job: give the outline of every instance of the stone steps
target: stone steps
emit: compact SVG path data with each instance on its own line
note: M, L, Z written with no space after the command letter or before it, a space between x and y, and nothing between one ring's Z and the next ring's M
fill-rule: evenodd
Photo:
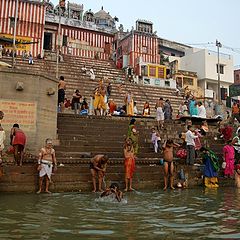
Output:
M163 88L159 88L148 86L142 86L133 84L125 83L125 89L120 95L117 89L119 83L116 82L116 79L125 79L125 75L123 71L118 69L114 66L112 61L105 61L90 59L82 59L78 57L77 58L68 56L63 56L67 59L63 62L59 63L59 74L64 75L68 84L66 94L70 99L75 89L80 89L81 94L89 100L89 97L98 83L98 80L104 76L105 76L112 80L113 84L113 89L111 98L113 98L118 106L124 104L124 98L126 90L128 89L132 91L134 96L134 100L137 101L137 106L139 111L141 111L143 107L145 101L149 101L152 112L152 116L155 116L155 112L154 108L156 100L160 97L162 97L165 99L169 98L172 102L172 106L174 110L174 116L177 112L179 101L182 99L174 95L174 90L170 89ZM17 66L26 70L31 71L35 71L43 73L47 73L49 75L55 76L55 62L53 61L35 60L35 65L28 65L28 61L23 61L17 57ZM96 74L96 80L92 82L86 74L81 73L81 68L83 64L87 64L87 66L93 66ZM6 58L7 61L11 62L11 58Z
M58 167L57 173L52 176L52 182L49 189L54 192L70 192L74 191L89 192L92 188L91 176L89 169L89 164L83 164L67 164L62 167ZM27 164L20 167L5 165L3 167L3 175L0 182L0 192L36 192L38 188L38 174L36 170L36 164ZM157 164L148 164L137 162L136 167L136 171L133 177L134 188L139 190L144 189L163 189L163 167ZM118 182L122 190L124 187L124 166L122 163L118 164L110 164L107 168L107 170L105 181L108 187L113 182ZM202 180L197 167L192 167L176 164L175 179L178 179L178 173L182 168L187 175L188 173L189 187L198 186L202 186ZM220 183L221 187L226 186L233 186L235 180L220 178Z

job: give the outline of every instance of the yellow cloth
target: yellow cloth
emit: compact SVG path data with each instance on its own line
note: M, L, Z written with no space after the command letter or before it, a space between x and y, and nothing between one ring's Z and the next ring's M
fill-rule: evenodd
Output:
M94 109L101 109L106 110L107 107L106 106L105 100L104 96L96 94L95 93L94 104L93 102Z
M94 98L95 96L93 104L94 108L95 109L99 109L100 96L97 94L95 94Z
M101 95L98 97L100 97L99 104L99 108L105 110L106 110L106 108L105 97Z
M218 182L218 178L217 177L213 177L211 178L205 177L204 179L204 183L205 187L210 188L215 188L219 187Z
M134 109L133 98L130 103L127 103L127 115L131 115L130 116L134 115L133 107Z

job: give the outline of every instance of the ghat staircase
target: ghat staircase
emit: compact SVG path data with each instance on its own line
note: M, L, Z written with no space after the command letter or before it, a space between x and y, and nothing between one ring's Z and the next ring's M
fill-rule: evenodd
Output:
M112 91L111 98L116 102L117 106L122 106L124 103L124 98L127 91L129 90L133 93L134 99L137 103L137 107L139 111L142 111L145 101L149 101L152 115L155 116L155 111L154 107L157 99L162 98L170 100L174 111L174 115L176 115L182 97L176 96L174 89L149 86L136 84L132 84L125 80L125 75L123 70L117 69L112 60L100 60L64 55L64 62L59 62L59 76L63 75L67 83L66 97L71 100L72 95L76 89L79 89L82 96L87 98L88 102L92 94L100 79L106 78L112 82ZM55 77L56 67L56 63L55 61L39 59L34 60L34 65L29 65L27 61L17 57L16 60L17 68L38 73L45 74L49 76ZM81 68L85 65L89 70L92 66L97 77L93 82L87 73L82 73ZM12 59L9 57L4 57L3 61L11 64ZM123 84L122 91L119 91L119 87L122 82Z
M89 162L91 157L99 153L107 153L111 160L107 171L106 182L115 181L119 182L122 188L124 176L123 144L127 133L128 124L130 119L121 117L107 117L91 116L83 117L65 113L58 115L58 136L59 144L55 147L58 161L61 165L53 178L52 191L89 191L91 188L91 178L89 170ZM64 61L59 64L60 75L64 75L68 84L67 91L67 96L70 97L76 88L80 89L82 95L88 99L100 78L105 77L109 78L113 84L112 97L118 105L122 105L125 92L130 89L133 92L139 111L147 99L150 103L151 110L153 109L156 101L160 96L165 99L170 98L175 114L181 99L182 98L175 96L173 89L160 88L131 84L125 81L124 73L120 70L116 69L111 61L105 61L82 58L78 57L64 56ZM161 188L163 185L163 177L162 168L159 164L159 159L163 156L153 153L151 146L151 129L156 123L154 119L148 118L139 118L137 121L137 127L140 133L139 142L140 147L137 162L137 167L134 179L134 185L137 189L154 188ZM3 166L3 175L0 181L0 191L17 191L32 192L36 190L38 178L36 168L36 159L27 157L22 167L5 164ZM28 62L17 58L17 67L21 69L38 73L43 73L54 77L55 73L55 62L48 60L35 60L34 65L28 65ZM179 141L178 134L184 130L184 125L176 121L165 124L167 129L160 132L162 140L169 138ZM197 168L184 166L177 163L176 172L182 167L189 175L189 183L193 186L202 184L202 180ZM222 147L222 142L213 140L216 133L216 128L212 127L208 137L211 148L221 155ZM85 64L88 69L93 66L96 74L96 81L91 81L88 75L82 73L81 68ZM124 87L121 93L118 92L118 87L120 83L119 79L124 81ZM11 58L3 57L6 62L11 63Z
M109 155L110 162L107 168L106 183L108 185L112 182L117 182L124 188L124 169L123 146L124 140L126 136L130 118L126 117L75 116L73 114L58 114L58 136L59 144L54 147L56 151L57 159L59 165L57 173L53 177L53 183L50 188L54 191L90 191L92 186L89 168L89 161L95 154L104 153ZM163 156L159 153L154 153L151 144L151 128L156 125L155 119L143 118L137 118L136 126L139 132L139 152L136 163L136 171L134 175L134 187L137 189L158 189L163 187L163 169L159 161ZM0 191L18 191L31 192L36 191L38 179L36 168L36 159L26 158L22 167L4 164L3 169L4 174L0 181ZM175 178L177 179L177 174L181 168L188 174L189 186L198 186L202 184L201 172L198 166L189 167L184 165L182 160L176 159L176 174ZM178 121L166 123L166 129L159 132L163 141L171 137L174 141L179 142L178 134L185 130L185 125ZM215 126L210 126L210 132L208 136L209 146L221 156L223 143L219 140L213 140L217 133ZM221 180L223 185L233 185L233 183L225 180Z

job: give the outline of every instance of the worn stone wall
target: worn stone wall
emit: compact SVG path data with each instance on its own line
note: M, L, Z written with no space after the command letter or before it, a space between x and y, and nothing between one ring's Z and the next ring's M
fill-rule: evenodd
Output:
M49 137L55 139L56 139L57 120L57 80L38 74L10 69L0 68L0 108L4 113L4 118L2 121L2 125L7 135L7 140L9 135L11 126L15 123L19 123L21 127L27 136L27 143L26 150L33 154L37 154L40 147L44 144L44 140ZM53 95L46 94L50 89ZM6 148L9 144L8 140L6 142ZM20 90L16 90L17 87Z

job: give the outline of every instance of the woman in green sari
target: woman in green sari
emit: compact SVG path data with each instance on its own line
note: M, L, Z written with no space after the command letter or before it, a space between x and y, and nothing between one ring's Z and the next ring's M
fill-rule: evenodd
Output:
M135 124L136 120L134 118L132 119L131 119L128 129L128 133L127 137L130 139L131 139L133 146L134 150L134 154L135 156L137 155L139 146L138 145L138 134L139 134L136 128Z

